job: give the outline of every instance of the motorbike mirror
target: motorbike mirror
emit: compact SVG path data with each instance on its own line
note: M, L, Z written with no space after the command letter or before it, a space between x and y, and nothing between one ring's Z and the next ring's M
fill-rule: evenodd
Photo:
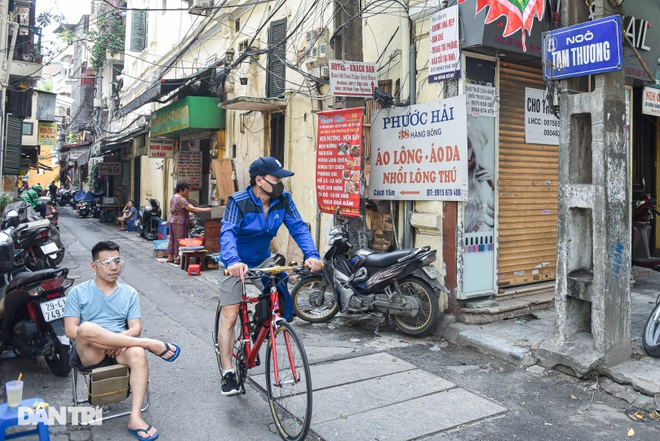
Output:
M19 215L19 213L15 210L11 210L7 213L6 218L6 220L7 226L16 227L20 224Z

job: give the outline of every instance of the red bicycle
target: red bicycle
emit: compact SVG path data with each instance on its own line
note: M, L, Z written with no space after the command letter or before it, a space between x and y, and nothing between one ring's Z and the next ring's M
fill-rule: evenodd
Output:
M248 297L243 283L242 301L239 305L239 312L234 329L234 339L232 355L232 364L241 393L246 394L244 384L247 378L247 370L259 365L259 349L267 341L267 347L265 364L267 393L271 412L280 436L285 440L296 441L304 440L309 430L312 412L312 386L309 362L301 339L293 328L279 313L280 307L279 293L277 289L278 277L282 272L301 271L303 267L283 266L276 266L268 268L250 269L245 280L260 278L267 274L269 281L269 292L256 297ZM222 376L222 361L217 339L222 319L222 306L218 305L216 315L213 336L218 367ZM266 305L270 312L262 323L256 323L248 304Z

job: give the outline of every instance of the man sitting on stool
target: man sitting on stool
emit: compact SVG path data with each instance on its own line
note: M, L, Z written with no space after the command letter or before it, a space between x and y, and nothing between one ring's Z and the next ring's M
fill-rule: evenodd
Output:
M126 231L126 224L132 225L137 219L137 211L132 200L129 200L126 205L122 211L122 216L117 218L121 226L120 231Z
M128 425L128 431L142 441L154 441L158 436L158 431L142 419L141 407L147 390L149 371L145 349L169 362L176 360L181 349L175 344L147 338L139 338L142 329L138 293L133 287L117 282L123 268L123 260L120 256L119 245L110 241L102 241L93 246L91 267L96 273L95 279L84 282L74 287L67 296L64 312L65 334L76 343L70 352L70 365L79 370L89 370L119 363L126 365L130 370L130 384L132 396L131 409Z

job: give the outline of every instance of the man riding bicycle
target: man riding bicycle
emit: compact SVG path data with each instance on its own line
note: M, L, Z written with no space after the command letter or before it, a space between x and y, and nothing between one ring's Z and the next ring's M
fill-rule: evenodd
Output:
M237 319L242 293L242 285L249 268L258 267L270 258L270 242L275 237L280 226L284 223L303 253L305 260L304 265L314 271L320 270L323 265L308 228L297 209L289 193L283 191L282 179L293 175L295 173L284 169L279 161L272 157L260 157L249 166L250 184L246 189L237 192L228 198L222 221L220 240L221 250L219 270L220 305L222 306L222 325L218 333L218 344L223 365L222 394L227 396L239 394L235 373L231 365L232 354L233 330ZM255 284L261 290L264 286L256 279ZM229 275L224 275L225 267Z

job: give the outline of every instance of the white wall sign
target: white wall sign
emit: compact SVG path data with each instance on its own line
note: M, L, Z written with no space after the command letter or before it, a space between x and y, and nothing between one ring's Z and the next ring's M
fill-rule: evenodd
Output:
M331 60L329 64L329 71L330 89L331 95L338 96L371 97L374 89L378 84L378 75L376 69L376 64L342 60Z
M492 86L485 86L466 83L467 107L467 114L474 117L495 117L496 88Z
M459 7L457 3L457 5L441 10L434 14L430 18L430 32L429 30L430 46L428 74L428 82L436 82L454 78L460 77L460 54L459 31L459 19L458 21Z
M372 199L401 200L459 200L463 201L467 199L467 129L466 96L462 95L443 100L401 108L383 109L372 114L372 139L371 150L372 154L368 197Z
M550 110L550 103L546 102L544 90L529 88L525 88L525 142L529 144L559 145L560 122L558 118L554 116Z
M174 149L174 140L165 138L150 138L149 143L148 158L172 158Z
M642 108L643 115L644 114L655 116L660 116L660 89L653 87L646 86L643 91Z

